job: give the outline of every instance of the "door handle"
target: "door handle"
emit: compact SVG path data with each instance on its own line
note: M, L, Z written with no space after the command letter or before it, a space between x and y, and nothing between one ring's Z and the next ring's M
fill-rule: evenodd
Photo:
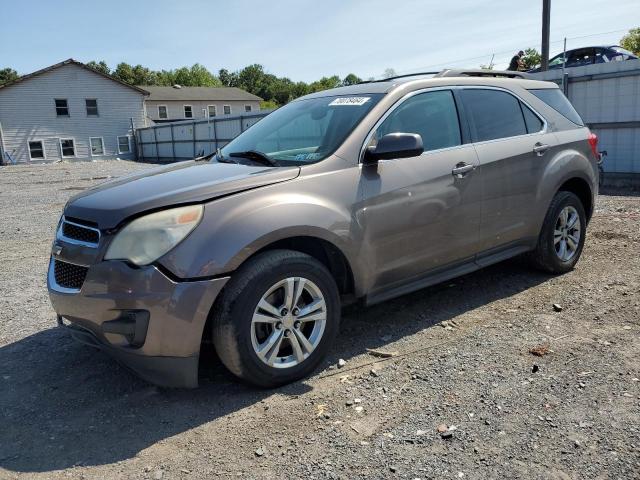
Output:
M466 174L474 170L475 166L471 164L469 164L465 162L460 162L452 169L452 173L455 177L459 178L463 178Z
M550 145L538 142L534 145L533 150L538 156L542 156L550 147Z

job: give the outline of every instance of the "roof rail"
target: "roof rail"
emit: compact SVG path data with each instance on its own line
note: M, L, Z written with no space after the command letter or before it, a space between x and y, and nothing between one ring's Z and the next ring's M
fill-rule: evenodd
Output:
M368 80L357 83L361 84L370 83L385 82L393 80L407 77L427 75L436 75L442 72L430 71L428 72L419 72L394 76L375 80Z
M499 77L510 78L531 79L532 77L528 74L524 72L512 71L503 71L484 69L446 69L435 75L435 78L450 77L459 77L463 76L476 77Z

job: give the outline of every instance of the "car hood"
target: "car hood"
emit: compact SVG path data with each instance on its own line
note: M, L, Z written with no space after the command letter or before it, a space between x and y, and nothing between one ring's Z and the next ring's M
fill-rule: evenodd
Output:
M296 178L300 171L300 167L269 167L248 165L188 161L155 168L123 177L97 185L71 198L65 207L64 215L96 223L100 229L114 228L127 218L144 212L160 208L195 202L202 202L231 194Z

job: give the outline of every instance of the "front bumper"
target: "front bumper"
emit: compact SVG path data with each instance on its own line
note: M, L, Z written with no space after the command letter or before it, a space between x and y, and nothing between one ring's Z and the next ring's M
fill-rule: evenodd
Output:
M153 383L163 386L192 388L198 386L198 361L203 331L210 311L217 296L230 277L206 280L178 282L173 281L153 266L134 268L121 261L105 261L90 265L80 291L72 292L58 286L52 273L54 259L50 264L47 284L52 305L59 317L59 323L64 327L63 318L71 324L67 327L76 339L102 349L133 370L141 377Z

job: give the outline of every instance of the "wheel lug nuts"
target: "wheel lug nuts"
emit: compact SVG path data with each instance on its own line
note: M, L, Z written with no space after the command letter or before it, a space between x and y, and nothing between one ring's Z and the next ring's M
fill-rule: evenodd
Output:
M292 314L295 316L299 315L300 312L298 308L295 308L292 310Z
M288 314L288 310L285 308L283 308L280 313L282 317L283 316L286 316Z
M284 336L287 337L289 336L290 332L288 329L284 331Z
M299 329L301 324L301 322L300 321L296 321L294 324L294 328Z
M282 322L278 322L277 324L276 322L276 328L277 330L281 330L282 328Z

